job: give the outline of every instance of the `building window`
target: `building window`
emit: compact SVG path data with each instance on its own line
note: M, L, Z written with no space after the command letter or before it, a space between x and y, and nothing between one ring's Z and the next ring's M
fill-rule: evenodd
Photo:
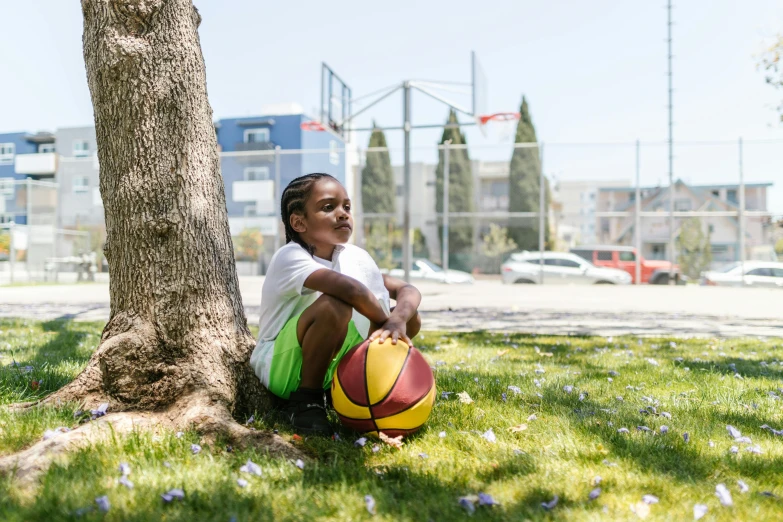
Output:
M73 156L78 157L85 157L89 156L90 151L89 150L89 145L87 140L74 140L73 145Z
M74 194L87 193L89 189L89 182L87 176L77 176L73 178L72 185L72 190Z
M737 191L736 189L730 189L732 190L727 190L727 201L734 204L738 204Z
M248 129L244 131L244 143L264 143L270 141L270 132L269 128L257 128L255 129Z
M249 167L244 169L244 181L265 181L270 179L270 171L269 167L262 166L260 167Z
M247 217L257 217L258 215L257 208L255 204L248 204L244 209L244 216Z
M11 162L13 161L15 152L15 143L0 143L0 163Z
M329 145L329 162L333 165L337 166L340 162L340 156L338 150L338 142L335 140L330 140Z
M54 153L55 151L55 144L53 143L47 143L43 144L38 145L38 153Z
M715 226L712 224L708 224L708 232L709 234L713 234L715 231Z
M718 190L712 190L711 193L713 197L719 198L720 194L720 191Z
M675 200L674 205L674 211L690 211L692 208L690 199L684 198Z
M9 178L0 178L0 197L9 198L13 198L15 193L15 184L13 179Z

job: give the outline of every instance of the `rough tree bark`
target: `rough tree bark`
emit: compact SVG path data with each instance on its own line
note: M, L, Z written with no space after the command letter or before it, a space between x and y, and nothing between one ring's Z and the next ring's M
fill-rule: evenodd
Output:
M31 479L46 468L51 456L99 436L102 425L113 423L115 430L136 427L194 427L208 436L222 435L237 444L260 444L291 457L299 452L276 436L247 430L231 417L270 405L247 361L255 343L248 329L239 291L211 109L207 97L205 68L197 31L201 19L191 0L82 0L84 23L83 43L88 83L93 102L100 168L100 190L104 205L107 234L105 253L110 269L111 314L98 347L85 369L74 381L45 399L44 404L78 400L86 409L108 401L110 415L14 455L0 459L0 471L16 470L17 477Z

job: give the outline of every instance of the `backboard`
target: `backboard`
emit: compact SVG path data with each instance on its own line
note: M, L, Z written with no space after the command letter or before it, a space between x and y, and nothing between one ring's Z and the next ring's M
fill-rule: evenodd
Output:
M352 94L351 89L326 63L322 63L321 78L321 93L320 122L347 141L348 137L345 127L345 123L350 119L352 112Z
M471 80L472 102L472 116L478 120L480 116L488 114L487 100L488 92L487 80L482 66L475 52L471 51Z

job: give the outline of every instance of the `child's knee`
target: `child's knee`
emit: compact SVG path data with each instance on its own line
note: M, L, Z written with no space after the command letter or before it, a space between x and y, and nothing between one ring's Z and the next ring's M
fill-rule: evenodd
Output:
M319 306L318 317L332 322L336 325L347 325L351 319L353 311L352 307L348 304L340 299L329 295L324 294L318 298L316 302Z

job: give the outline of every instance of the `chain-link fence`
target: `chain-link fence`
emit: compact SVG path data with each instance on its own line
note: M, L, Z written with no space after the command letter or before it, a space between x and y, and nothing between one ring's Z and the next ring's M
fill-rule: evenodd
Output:
M505 263L512 257L537 266L533 282L544 281L548 267L572 268L567 254L573 254L597 266L625 270L639 283L698 280L702 272L736 262L777 261L783 250L783 188L774 184L783 165L783 141L738 141L728 142L687 142L674 145L672 185L669 179L669 151L666 143L539 143L478 146L446 144L412 148L408 187L405 183L404 152L401 148L339 148L300 150L278 149L220 153L230 228L240 275L263 275L272 256L285 240L279 216L281 190L294 178L310 172L329 172L344 184L353 202L356 223L353 241L370 252L381 268L401 276L406 239L411 243L412 276L459 283L474 278L502 278ZM72 258L95 253L95 271L107 269L100 255L104 234L96 158L61 159L56 184L33 181L6 181L0 186L3 224L0 236L0 274L7 281L15 261L18 278L49 279L52 271L74 270ZM12 263L9 237L15 237L15 255ZM539 252L561 252L560 257Z

